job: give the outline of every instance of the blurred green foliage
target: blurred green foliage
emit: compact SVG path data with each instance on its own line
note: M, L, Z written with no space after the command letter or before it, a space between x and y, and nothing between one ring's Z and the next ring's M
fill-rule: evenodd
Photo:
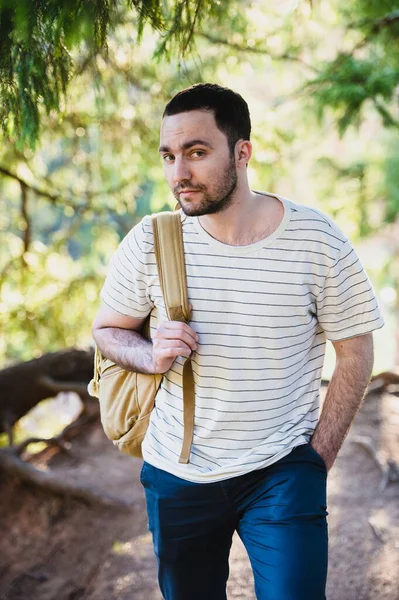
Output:
M346 30L341 46L334 57L323 64L320 74L307 85L316 100L319 117L324 116L329 109L333 110L338 121L339 132L343 134L350 125L360 124L364 108L370 103L382 118L385 127L399 127L399 119L397 107L397 88L399 84L399 8L397 0L352 0L348 2L346 0L338 4L339 13L343 19L342 24Z
M27 145L34 149L40 133L41 116L54 110L58 113L64 112L63 108L67 87L74 72L82 68L81 61L70 55L74 49L85 55L86 66L100 53L105 56L107 52L107 38L120 22L133 22L137 33L136 44L141 41L146 23L158 33L158 43L154 53L155 57L178 55L183 56L190 50L194 33L205 16L208 21L217 23L227 16L231 1L195 0L140 0L29 0L0 0L0 98L0 122L6 135L15 140L20 147ZM95 77L95 63L91 64Z
M75 35L59 24L68 72L67 80L54 92L59 73L51 67L55 45L50 43L45 70L37 65L36 79L17 80L13 62L9 71L9 92L17 104L2 103L6 123L0 147L0 324L0 363L33 357L64 346L91 343L90 327L98 306L99 292L110 258L120 239L147 213L172 207L175 202L165 182L157 151L160 116L166 102L178 90L197 81L213 81L236 89L247 99L252 114L254 155L248 170L252 187L282 194L330 213L352 239L368 236L396 220L399 209L398 145L396 124L397 102L393 91L398 63L392 57L398 50L394 24L373 31L372 22L393 11L391 2L364 1L314 3L285 0L273 7L254 1L162 3L162 28L154 26L159 2L80 2L82 21L73 29L67 2L21 2L8 49L12 52L35 37L44 12L24 30L23 6L53 7L48 23L50 30L65 18ZM186 28L179 33L171 27L178 6L187 11L182 21ZM4 100L6 59L6 51L0 56L0 94ZM380 284L399 285L388 266L381 275ZM0 0L1 28L4 24L4 11L17 11L13 4ZM33 65L36 46L30 43L24 48ZM104 24L89 12L103 6ZM201 6L201 28L195 20L195 6ZM382 106L393 119L385 118L378 106ZM42 37L41 53L48 47ZM26 144L37 140L34 150ZM146 4L148 12L136 12ZM24 113L26 106L37 114ZM206 10L212 3L212 15Z

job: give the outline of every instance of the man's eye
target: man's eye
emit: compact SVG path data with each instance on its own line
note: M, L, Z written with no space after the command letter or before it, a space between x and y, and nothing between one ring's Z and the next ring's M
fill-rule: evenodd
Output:
M201 150L197 150L192 152L192 156L196 155L197 157L201 157L206 154L205 153L205 152Z
M173 155L164 155L163 158L164 161L167 162L172 162L174 158Z

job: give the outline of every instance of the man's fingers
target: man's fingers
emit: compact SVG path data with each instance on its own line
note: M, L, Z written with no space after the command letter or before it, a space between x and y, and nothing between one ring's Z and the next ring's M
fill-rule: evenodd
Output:
M167 358L175 358L181 356L188 357L191 353L191 349L186 346L180 346L178 347L170 347L162 348L157 351L157 359L160 360Z
M155 350L160 351L166 348L183 348L191 352L191 347L187 344L185 344L182 340L174 339L166 339L160 338L162 339L154 339L153 344Z
M196 343L198 340L198 336L191 327L184 323L171 321L171 322L160 323L152 338L159 340L163 339L168 340L180 340L189 346L192 350L196 350Z
M194 350L198 347L196 342L198 338L194 330L185 323L174 321L168 321L159 324L153 336L153 355L155 363L160 372L164 373L169 369L177 357L189 357Z
M190 326L183 322L175 321L166 321L164 322L159 326L167 330L178 331L176 332L186 333L190 335L195 339L197 338L197 334L196 333Z

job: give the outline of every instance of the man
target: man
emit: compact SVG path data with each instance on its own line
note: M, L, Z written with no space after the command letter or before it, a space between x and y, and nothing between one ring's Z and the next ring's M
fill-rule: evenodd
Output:
M326 479L364 395L373 365L372 331L383 325L373 291L352 247L341 231L324 214L271 194L251 191L246 171L252 152L248 106L239 94L213 84L198 84L177 94L166 106L162 122L159 150L168 184L181 207L189 299L192 309L190 324L167 322L156 269L150 218L144 218L123 240L113 260L101 295L103 304L94 324L94 337L102 353L125 368L145 373L165 373L142 449L144 460L141 476L146 495L149 524L158 561L160 587L166 600L225 600L229 553L233 532L237 530L247 550L253 569L258 600L324 600L327 564ZM183 438L182 371L185 358L191 354L195 381L195 429L189 464L178 463ZM334 344L337 361L320 417L319 389L326 337ZM142 324L151 311L152 343L140 336Z

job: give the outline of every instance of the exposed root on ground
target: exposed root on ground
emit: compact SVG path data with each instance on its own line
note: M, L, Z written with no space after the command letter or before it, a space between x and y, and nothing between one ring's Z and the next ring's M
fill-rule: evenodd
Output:
M0 468L9 474L16 477L22 482L27 483L45 491L70 498L74 498L88 503L89 505L98 504L115 507L126 508L130 507L130 504L119 498L105 493L91 486L84 486L68 483L61 480L56 476L47 471L44 471L35 467L18 456L13 448L8 447L0 450Z
M399 372L391 371L386 371L378 374L372 378L368 387L368 393L373 392L388 391L392 393L399 392Z
M9 446L5 448L0 448L0 469L23 482L48 492L70 498L74 498L91 505L100 505L123 509L131 508L130 504L122 499L104 492L92 486L84 486L67 482L60 479L53 473L36 467L21 456L29 445L35 443L45 443L48 447L55 446L68 455L72 456L70 450L70 439L74 437L88 424L97 420L97 413L87 415L84 409L80 416L70 424L58 435L51 438L30 438L15 446Z
M368 518L368 522L372 531L374 535L378 540L379 542L384 543L385 543L386 539L386 529L384 528L374 520L372 518Z
M65 453L70 455L70 447L71 445L69 439L80 432L85 425L96 420L97 414L87 414L84 408L78 418L63 429L60 434L51 438L42 438L32 437L25 440L13 448L19 457L23 453L30 444L39 443L44 443L50 446L56 446Z
M399 482L399 466L393 458L384 459L375 447L373 442L370 437L364 436L357 436L351 441L366 450L368 454L372 457L380 470L382 474L381 482L378 488L378 492L384 491L388 484Z

